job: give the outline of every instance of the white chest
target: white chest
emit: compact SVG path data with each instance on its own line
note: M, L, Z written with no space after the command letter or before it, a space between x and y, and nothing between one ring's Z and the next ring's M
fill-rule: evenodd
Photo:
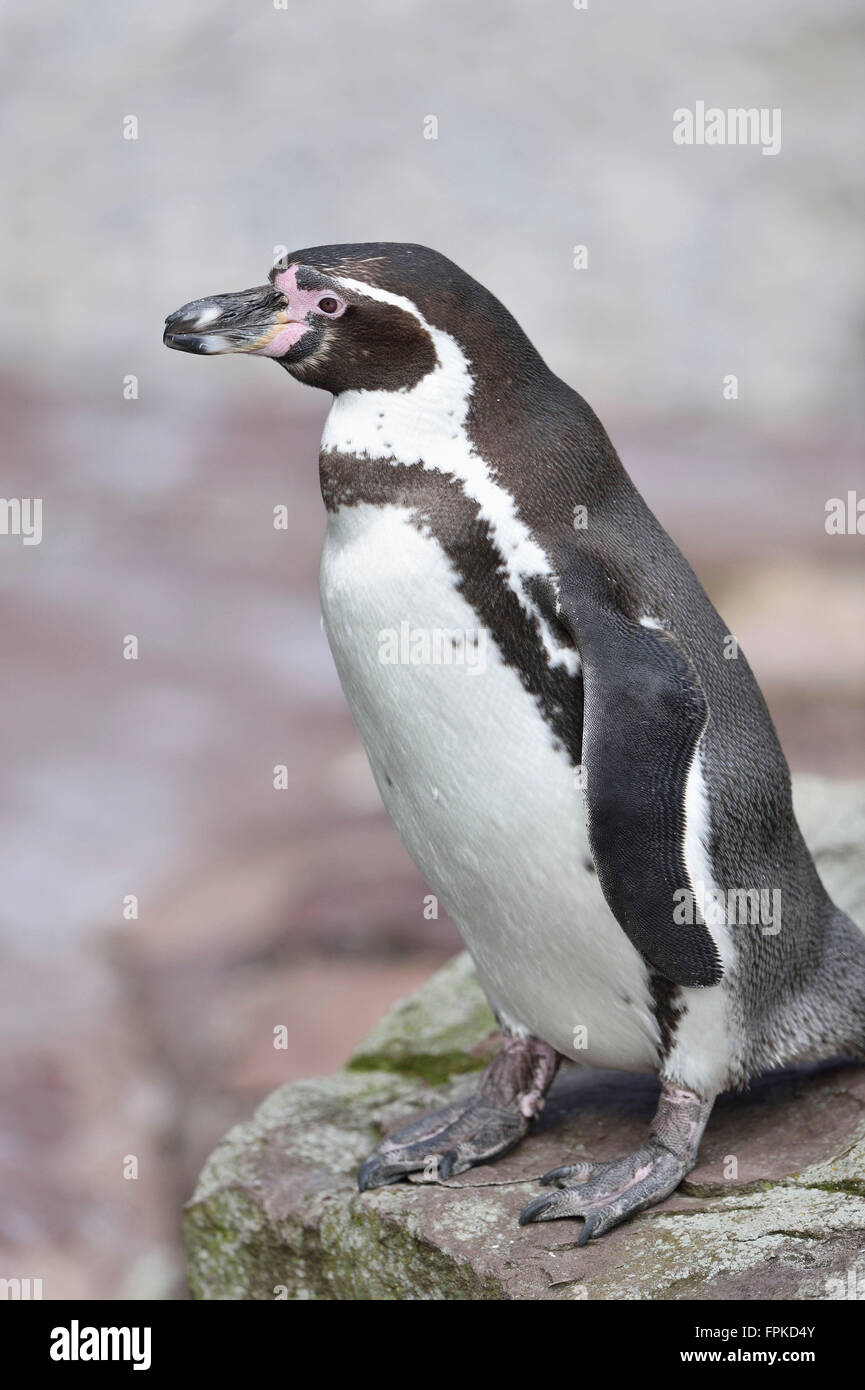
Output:
M321 567L321 595L325 626L339 675L385 805L409 853L463 935L492 1003L511 1021L541 1037L575 1060L635 1070L655 1068L657 1031L649 1000L646 968L607 907L588 861L583 810L574 772L515 671L504 664L489 634L478 630L477 615L458 590L458 576L437 540L419 533L407 509L360 504L330 514Z

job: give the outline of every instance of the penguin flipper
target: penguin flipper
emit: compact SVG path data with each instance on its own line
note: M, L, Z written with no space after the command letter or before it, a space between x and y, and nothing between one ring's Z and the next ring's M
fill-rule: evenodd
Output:
M611 600L596 596L581 575L572 582L563 579L559 593L560 614L571 631L581 656L584 689L583 764L589 842L601 887L614 916L644 959L665 977L680 985L709 986L718 983L724 973L715 943L704 922L677 923L673 914L683 890L694 893L685 860L686 790L689 772L710 713L705 694L687 657L670 632L630 620Z

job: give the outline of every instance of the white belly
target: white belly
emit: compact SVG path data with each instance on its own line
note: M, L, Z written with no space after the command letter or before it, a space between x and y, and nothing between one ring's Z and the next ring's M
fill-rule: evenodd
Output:
M321 595L325 626L339 675L387 810L415 863L461 932L492 1004L509 1024L528 1030L578 1062L630 1070L657 1069L657 1026L651 1010L646 967L608 909L588 859L583 810L574 772L516 673L504 664L489 635L469 662L444 663L447 647L435 636L444 629L477 634L478 617L456 588L458 578L439 542L419 532L405 509L363 504L330 514L321 565Z

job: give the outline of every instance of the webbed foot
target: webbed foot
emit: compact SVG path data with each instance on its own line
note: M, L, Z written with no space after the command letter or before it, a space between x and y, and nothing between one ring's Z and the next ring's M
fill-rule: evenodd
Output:
M583 1246L592 1238L603 1234L629 1216L661 1201L672 1193L695 1164L700 1142L715 1098L705 1100L694 1093L665 1083L648 1141L632 1154L609 1162L582 1162L553 1169L540 1180L543 1185L554 1185L558 1190L537 1198L527 1205L520 1217L520 1225L566 1217L581 1217L585 1221L576 1244Z
M360 1192L396 1182L410 1172L425 1171L432 1180L444 1180L511 1150L527 1132L532 1118L542 1109L545 1095L557 1071L560 1055L547 1044L533 1038L509 1037L486 1069L477 1092L467 1099L425 1116L385 1139L363 1163L357 1175Z

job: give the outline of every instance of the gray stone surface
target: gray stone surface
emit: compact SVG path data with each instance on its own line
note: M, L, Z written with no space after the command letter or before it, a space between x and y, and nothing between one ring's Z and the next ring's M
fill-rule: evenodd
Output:
M440 1184L415 1180L360 1196L354 1182L355 1168L382 1135L397 1124L470 1091L493 1044L493 1024L466 957L459 956L385 1016L338 1075L280 1087L260 1106L252 1120L231 1130L206 1164L186 1217L189 1278L193 1297L205 1299L518 1300L555 1299L837 1299L865 1289L865 1069L842 1061L795 1068L759 1080L747 1094L721 1097L708 1127L698 1165L673 1197L581 1250L575 1246L580 1223L563 1221L519 1229L516 1219L546 1169L578 1156L610 1157L634 1147L648 1126L658 1088L653 1079L565 1066L533 1135L504 1159ZM801 820L830 891L859 921L865 914L865 784L834 784L803 778L795 788Z

